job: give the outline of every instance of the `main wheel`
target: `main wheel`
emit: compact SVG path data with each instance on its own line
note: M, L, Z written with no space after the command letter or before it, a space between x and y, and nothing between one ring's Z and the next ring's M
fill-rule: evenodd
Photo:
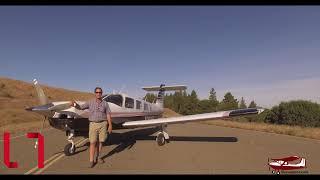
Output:
M76 149L75 145L72 149L72 143L70 143L66 145L64 149L64 152L66 156L69 156L74 154Z
M161 146L165 144L165 138L163 133L159 133L156 139L157 142L159 146Z

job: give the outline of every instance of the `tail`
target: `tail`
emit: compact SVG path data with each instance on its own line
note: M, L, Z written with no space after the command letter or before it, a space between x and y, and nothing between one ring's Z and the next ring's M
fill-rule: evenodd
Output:
M34 79L33 82L35 88L41 105L32 107L28 107L24 110L31 111L44 115L46 117L51 117L53 116L55 112L59 112L65 109L70 108L70 101L69 101L49 102L48 98L45 95L43 90L36 79Z
M167 86L166 86L163 84L159 85L161 86L157 86L143 87L142 89L149 92L150 91L158 91L157 99L156 100L156 104L160 106L162 109L164 105L164 99L165 91L179 91L186 90L187 88L187 86L183 85Z
M49 103L48 99L44 93L43 89L41 88L37 80L35 79L34 78L33 83L34 85L39 99L40 105L44 105Z

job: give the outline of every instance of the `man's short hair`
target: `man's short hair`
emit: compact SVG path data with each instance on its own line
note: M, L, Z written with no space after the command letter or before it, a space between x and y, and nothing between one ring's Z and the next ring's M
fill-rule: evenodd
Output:
M94 91L95 93L97 89L101 89L99 90L103 91L101 87L96 87Z

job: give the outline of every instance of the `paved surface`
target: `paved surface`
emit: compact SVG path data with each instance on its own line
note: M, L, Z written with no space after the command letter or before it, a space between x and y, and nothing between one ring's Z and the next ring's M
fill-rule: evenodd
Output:
M299 170L309 174L320 174L320 141L316 140L277 134L208 125L197 123L182 124L172 125L167 128L171 139L170 143L160 146L156 145L155 138L156 128L145 128L121 130L114 130L110 139L103 148L103 156L105 160L105 164L98 164L92 169L88 168L89 154L88 141L81 137L75 138L78 145L76 154L72 156L65 156L61 153L64 147L67 143L65 133L54 129L50 129L44 132L45 140L45 168L37 169L37 152L34 148L34 140L23 137L19 137L11 140L11 161L18 161L19 167L16 169L7 169L3 163L3 143L1 140L1 155L0 174L23 174L27 173L36 174L271 174L267 166L268 158L279 158L294 155L305 157L307 164L307 168Z

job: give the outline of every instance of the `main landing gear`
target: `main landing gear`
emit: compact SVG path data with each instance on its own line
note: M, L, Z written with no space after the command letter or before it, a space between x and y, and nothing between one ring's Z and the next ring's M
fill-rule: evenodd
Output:
M167 125L165 124L160 126L160 130L157 134L156 141L159 146L163 146L166 142L169 143L169 136L167 132L166 133L166 129Z

